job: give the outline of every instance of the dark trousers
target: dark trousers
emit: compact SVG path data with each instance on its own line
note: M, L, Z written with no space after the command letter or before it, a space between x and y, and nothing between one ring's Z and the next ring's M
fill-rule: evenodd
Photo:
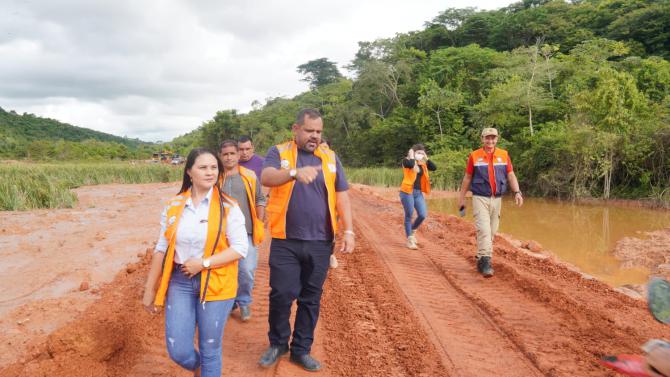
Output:
M269 329L268 336L271 345L284 345L288 344L291 328L289 320L293 301L297 299L297 309L291 346L291 353L295 355L309 354L314 338L314 332L318 319L323 285L325 281L329 267L329 258L333 250L333 241L320 241L286 240L273 238L271 243L269 260L270 270L270 282Z

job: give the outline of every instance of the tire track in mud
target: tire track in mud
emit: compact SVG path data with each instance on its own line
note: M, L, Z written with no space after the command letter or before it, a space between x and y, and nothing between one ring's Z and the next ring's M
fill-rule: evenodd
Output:
M470 297L463 295L421 251L412 251L404 248L405 238L400 225L395 232L389 232L389 223L381 219L379 215L384 209L372 205L355 194L353 204L356 209L355 223L360 229L360 233L368 239L379 256L388 266L408 300L419 314L425 329L442 352L443 363L452 366L454 375L463 376L540 376L544 375L535 364L518 346Z
M358 236L357 245L353 255L337 254L341 266L331 271L324 294L323 307L323 320L325 331L324 346L329 356L329 369L335 376L388 376L392 377L409 376L448 376L450 367L443 363L439 352L424 331L410 303L406 300L391 273L364 236ZM357 227L356 231L359 235L363 230Z
M639 353L639 345L651 338L670 337L670 329L653 321L643 301L634 300L615 291L602 282L586 278L550 257L539 257L519 252L502 239L497 239L494 254L495 277L485 280L476 271L474 256L476 247L473 226L453 216L431 214L420 231L420 250L412 251L404 248L404 233L402 229L402 210L400 204L388 201L369 201L367 195L354 192L352 203L358 210L355 219L367 226L364 235L382 240L387 245L378 247L380 254L390 263L398 263L399 279L414 276L401 267L401 263L407 265L404 269L417 269L420 275L434 274L430 266L441 275L442 279L479 311L518 352L535 366L540 373L550 376L592 376L615 375L597 363L598 358L604 355L623 353ZM507 352L495 350L484 355L492 365L501 366ZM416 311L434 310L435 301L416 299ZM507 373L521 376L527 374L518 370ZM493 374L505 375L506 371L501 368ZM405 289L407 295L423 293ZM469 366L476 359L465 358ZM423 295L435 294L427 290ZM399 231L389 232L390 227ZM487 372L479 375L494 375Z
M596 362L599 357L606 354L635 353L639 346L649 338L670 332L652 320L643 302L631 299L611 289L601 282L586 278L546 258L539 258L517 252L506 245L504 240L495 240L502 245L497 247L494 256L495 284L487 284L488 280L480 278L475 271L473 254L476 247L473 236L471 246L460 242L457 247L448 241L447 231L428 233L429 242L440 246L442 250L437 252L432 247L422 251L457 288L485 311L514 342L548 375L602 376L608 372Z

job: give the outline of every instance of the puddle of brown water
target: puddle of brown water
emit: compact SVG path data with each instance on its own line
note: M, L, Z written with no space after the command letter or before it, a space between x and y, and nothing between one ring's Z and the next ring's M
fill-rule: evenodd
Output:
M644 238L644 232L670 227L670 211L609 205L579 204L544 199L526 198L522 208L515 207L511 198L504 198L499 232L506 233L519 240L536 240L546 249L550 250L562 260L577 266L581 270L615 286L627 284L644 284L648 279L649 271L642 269L622 269L620 261L611 255L617 241L625 237L633 237ZM458 215L457 200L452 198L428 200L429 210ZM470 202L468 201L466 220L472 221Z

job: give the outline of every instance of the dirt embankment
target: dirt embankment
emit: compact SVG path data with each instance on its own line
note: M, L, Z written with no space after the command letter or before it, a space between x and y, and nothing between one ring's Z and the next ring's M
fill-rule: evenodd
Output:
M629 298L592 279L587 279L551 258L541 258L518 250L502 238L497 239L493 266L497 274L491 279L482 279L474 269L474 228L456 217L432 214L418 234L420 250L405 250L402 228L402 211L398 203L358 188L351 191L358 245L353 255L338 255L341 266L330 273L324 292L322 311L313 352L324 364L323 376L602 376L611 374L596 363L598 356L615 353L637 353L639 345L649 338L670 337L670 330L651 320L643 302ZM112 191L129 216L99 224L94 221L86 224L93 234L103 230L120 245L119 251L110 245L110 259L119 261L99 267L116 277L107 285L92 272L89 291L78 291L80 279L101 264L86 241L61 253L26 252L27 264L15 267L18 271L38 263L41 267L29 272L47 274L66 256L74 254L83 261L78 270L58 270L47 284L38 284L12 300L6 301L1 330L19 335L3 341L1 351L8 353L0 364L0 376L189 376L167 358L164 342L162 317L144 313L139 301L147 267L145 253L155 239L161 199L148 208L150 200L133 190L165 190L166 198L173 190L168 184L84 188L105 197ZM235 313L227 323L224 339L225 376L310 376L284 358L271 370L260 369L255 363L267 344L268 269L267 265L268 242L261 246L252 321L242 324ZM5 242L7 253L0 256L3 263L22 251L0 234L0 242ZM91 210L103 219L112 201L103 201L97 206L78 209L84 213ZM67 229L77 227L72 223L59 232L47 231L52 243L67 238ZM12 216L56 216L69 210L8 214ZM121 242L128 227L145 232L141 238ZM17 275L3 282L20 291L26 279ZM60 280L73 281L67 290L46 295ZM26 220L23 233L34 238L41 228ZM146 219L145 228L133 225ZM20 346L5 345L8 340Z

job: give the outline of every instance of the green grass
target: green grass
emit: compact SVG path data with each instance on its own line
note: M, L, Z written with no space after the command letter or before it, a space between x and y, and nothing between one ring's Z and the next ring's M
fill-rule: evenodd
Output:
M400 187L403 177L402 168L376 167L374 168L346 168L346 174L348 181L355 183L363 184L372 186L389 187ZM454 191L460 189L460 180L463 176L451 175L443 169L441 171L438 164L438 170L435 172L430 172L431 188L434 190L443 190Z
M176 167L160 164L136 163L138 164L111 162L113 163L51 163L47 164L27 163L18 163L0 164L0 210L25 210L43 208L72 208L77 202L76 195L70 190L79 186L115 183L137 183L168 182L180 180L183 173L183 166Z
M374 168L345 168L347 180L351 182L373 186L390 187L399 186L403 178L403 173L401 168L376 167Z

